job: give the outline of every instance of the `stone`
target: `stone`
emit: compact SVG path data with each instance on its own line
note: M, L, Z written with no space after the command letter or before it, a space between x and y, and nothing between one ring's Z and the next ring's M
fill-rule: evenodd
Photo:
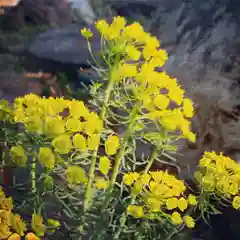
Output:
M36 36L35 40L30 44L28 51L32 54L37 56L43 59L53 60L55 61L64 63L88 65L88 60L91 61L91 59L88 48L86 39L83 38L80 31L82 27L76 24L71 24L64 28L50 30L46 32L40 34ZM98 35L93 37L92 42L91 40L92 52L95 53L100 50L100 39Z
M63 26L62 25L71 23L73 21L71 9L67 1L65 0L40 0L36 1L32 0L25 0L20 2L16 7L6 9L5 14L1 18L1 22L0 27L7 29L17 29L24 26L28 24L37 26L38 25Z

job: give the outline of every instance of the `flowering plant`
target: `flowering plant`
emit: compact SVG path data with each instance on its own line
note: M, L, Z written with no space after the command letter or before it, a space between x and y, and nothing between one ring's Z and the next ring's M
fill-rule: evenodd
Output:
M30 168L31 190L31 205L33 209L33 221L38 226L44 226L42 216L48 217L47 206L50 202L46 199L50 196L60 204L62 210L59 219L61 226L53 220L47 222L55 229L65 228L72 239L80 239L87 236L91 239L136 239L169 239L185 227L192 228L196 225L192 214L199 208L203 216L210 209L212 197L219 200L226 199L232 202L234 208L239 208L240 166L230 159L214 153L206 153L200 162L199 169L195 174L199 192L193 193L184 180L163 170L152 170L152 166L158 162L178 166L176 161L172 158L167 162L160 159L162 155L168 156L176 150L175 141L181 138L194 142L196 137L191 130L191 119L194 114L193 102L185 96L184 91L176 79L171 77L161 69L167 59L167 52L160 48L160 43L157 38L145 32L142 26L137 22L127 25L123 17L115 17L110 25L104 20L97 21L95 25L101 40L101 61L97 61L91 49L91 40L94 36L91 30L82 28L81 33L85 37L99 77L103 81L93 83L90 90L92 98L88 104L75 99L55 98L42 98L32 93L15 99L13 107L3 100L0 105L1 119L6 128L19 123L23 129L11 139L8 131L2 130L5 141L11 148L9 152L10 159L3 158L3 165L12 164L17 166ZM151 156L143 156L139 159L136 155L139 141L152 147ZM34 231L39 238L47 234L46 227Z

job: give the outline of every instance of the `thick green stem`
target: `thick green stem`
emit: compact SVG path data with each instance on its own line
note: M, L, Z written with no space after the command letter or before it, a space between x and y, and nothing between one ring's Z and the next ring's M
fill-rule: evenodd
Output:
M92 181L93 183L95 169L97 157L98 149L98 147L93 153L91 160L90 170L89 171L88 182L86 188L83 207L84 212L88 209L89 205L89 202L91 198L92 186ZM107 89L106 89L104 102L101 110L100 115L101 120L104 120L107 110L107 104L109 100L113 87L114 82L110 78L110 80L108 83Z
M114 165L112 174L109 185L109 193L111 193L113 189L114 185L116 181L117 176L119 172L119 170L121 163L122 160L125 155L125 151L127 146L129 142L129 140L132 135L133 128L136 121L138 117L140 107L140 103L137 103L137 106L135 107L131 121L127 128L123 141L122 146L119 151L116 157Z
M119 239L123 229L127 220L127 212L125 211L121 217L120 221L120 225L118 230L115 234L113 239L116 240L114 239ZM148 172L152 165L158 153L158 149L156 147L153 151L148 163L145 168L143 172L143 174L146 174ZM131 206L134 202L134 201L132 198L130 204Z

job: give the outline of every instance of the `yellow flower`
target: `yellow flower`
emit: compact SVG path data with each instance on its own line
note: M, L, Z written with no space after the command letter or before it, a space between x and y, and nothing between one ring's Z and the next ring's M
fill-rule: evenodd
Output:
M172 210L178 207L178 199L176 198L169 198L168 200L167 198L166 205L166 206L168 210Z
M189 194L188 199L189 204L194 206L197 205L197 201L196 196L195 196L191 194Z
M137 50L135 46L129 44L128 46L127 44L125 51L130 59L135 61L139 60L141 53L139 50Z
M132 173L128 173L124 174L123 179L124 184L128 186L132 185L134 182L135 181L138 179L139 175L137 172L130 172Z
M103 175L107 175L110 169L111 165L111 163L109 159L105 156L104 157L100 157L99 166L99 170Z
M165 95L161 94L157 95L154 99L154 102L155 106L159 108L164 110L165 109L167 108L170 102L169 98Z
M8 240L21 240L21 236L18 234L17 233L13 233L11 236L7 238ZM0 236L1 236L1 231L0 231ZM1 229L2 230L2 229Z
M86 140L84 136L80 134L75 134L73 137L73 144L75 148L80 150L85 151L86 149Z
M150 45L151 44L147 44L143 49L143 51L142 51L144 59L147 61L151 58L153 53L155 49L155 47Z
M69 106L69 110L71 118L72 117L79 118L81 117L85 118L89 115L89 111L86 106L85 106L83 101L79 101L74 99L70 102Z
M184 90L179 86L178 86L177 82L173 83L169 85L168 91L168 95L171 100L175 102L179 105L181 104L184 98ZM172 79L172 81L177 81L173 79Z
M235 182L231 184L228 190L228 191L231 195L235 195L238 194L239 190L239 186L238 182Z
M87 41L88 39L92 38L93 34L91 30L89 29L83 28L82 30L81 28L81 33L85 39L86 37Z
M43 120L38 116L33 116L29 117L26 117L25 122L27 129L34 132L39 133L37 134L42 134L44 125L43 124Z
M135 218L142 218L144 215L144 211L142 206L132 205L131 205L127 207L127 214L133 216Z
M183 224L182 223L183 221L181 215L177 212L173 212L171 216L172 223L175 225Z
M123 29L126 24L126 21L124 17L118 16L113 18L113 22L112 22L111 26L120 30Z
M98 178L95 179L95 185L97 189L101 190L102 189L106 189L108 186L108 182L103 178L98 177Z
M154 181L158 183L162 181L164 172L162 171L150 171L150 173L151 177L155 180Z
M27 158L27 156L26 156L24 148L20 146L13 146L10 151L10 156L15 164L18 166L22 167L26 166Z
M141 179L141 180L144 185L148 185L151 178L151 176L150 175L146 173L147 174L143 174L140 179Z
M178 207L182 212L187 209L188 203L188 202L185 198L181 197L178 201Z
M39 240L41 239L34 234L35 233L29 232L31 233L27 233L26 237L25 235L25 240Z
M160 212L161 210L161 206L164 204L159 200L157 199L152 197L148 197L147 200L147 207L151 210L149 211L156 212Z
M31 227L38 236L43 237L45 235L46 227L43 223L43 219L41 215L34 213L32 216Z
M147 35L144 31L143 27L137 22L135 22L127 26L123 29L123 31L122 35L125 40L129 42L133 41L134 40L138 43L144 43L145 41L145 36Z
M194 219L190 216L189 217L188 215L184 217L184 222L185 222L187 227L190 228L194 228L195 227L195 223Z
M39 162L42 166L47 168L49 169L53 169L55 164L55 157L51 149L52 148L45 147L41 147L39 150L38 158Z
M120 65L116 70L117 73L114 74L118 74L121 78L132 77L133 77L137 75L137 69L135 65L131 64L124 63Z
M106 35L107 34L109 29L109 24L105 21L107 20L99 20L97 21L96 21L95 25L97 30L103 35Z
M71 132L77 132L82 130L82 124L78 118L68 118L66 122L66 126L65 124L67 130Z
M96 150L98 147L100 143L100 135L98 134L94 134L91 136L89 136L87 141L88 145L88 149L91 150Z
M141 192L143 188L143 184L141 180L141 179L137 180L136 180L134 184L131 188L131 196L134 198L141 193Z
M65 123L61 117L59 116L55 117L47 117L45 123L44 128L44 132L47 136L52 137L54 137L63 134L65 131Z
M87 179L86 174L84 169L78 166L69 166L67 169L66 173L67 177L67 182L70 184L75 184L86 183L87 181Z
M166 130L173 131L177 130L179 120L175 115L171 115L167 116L168 115L161 117L159 123L160 121L160 123Z
M193 103L191 99L185 98L183 101L183 112L184 116L188 118L192 118L194 114L194 110Z
M14 215L12 215L11 223L11 227L20 235L23 236L25 231L27 230L26 225L22 219L21 219L20 215L16 214Z
M240 208L240 196L235 196L232 202L232 204L233 208L238 209Z
M87 121L83 123L84 132L90 136L91 135L95 133L99 133L102 129L103 127L103 123L102 121L97 114L98 113L92 112L86 117L86 119Z
M105 150L108 155L112 155L116 154L117 150L119 147L120 146L119 139L117 136L110 136L105 143Z
M72 148L72 143L68 135L63 135L56 137L52 142L52 144L57 152L61 154L66 154L70 152Z

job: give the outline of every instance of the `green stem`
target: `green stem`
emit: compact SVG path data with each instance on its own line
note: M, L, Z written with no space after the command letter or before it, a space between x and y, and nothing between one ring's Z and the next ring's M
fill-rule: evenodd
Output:
M36 156L34 156L32 160L31 169L31 191L33 195L35 195L37 191L36 182Z
M120 222L120 226L118 230L115 234L113 239L116 240L114 239L119 239L123 229L127 220L127 212L125 211L121 217ZM158 151L157 146L153 151L151 155L150 159L144 170L143 174L146 174L148 172L152 165L158 153ZM134 199L131 199L130 205L132 205L134 203Z
M156 147L152 152L152 154L148 162L148 163L145 168L143 174L146 174L150 169L154 161L158 154L158 148Z
M84 213L89 207L89 202L91 198L92 187L92 183L94 178L94 173L96 164L98 149L98 147L93 153L91 160L91 163L89 173L88 182L86 188L83 207ZM107 104L108 102L113 88L114 82L111 78L108 83L107 88L105 93L105 97L102 108L100 113L100 117L102 121L104 120L107 110Z
M116 157L114 165L112 174L109 185L109 190L108 188L109 193L111 193L113 189L119 170L121 163L122 160L125 155L125 151L127 146L129 142L129 140L132 135L133 128L136 121L138 117L140 106L141 108L140 101L134 109L132 115L133 115L130 123L128 126L124 137L122 146L119 151Z

